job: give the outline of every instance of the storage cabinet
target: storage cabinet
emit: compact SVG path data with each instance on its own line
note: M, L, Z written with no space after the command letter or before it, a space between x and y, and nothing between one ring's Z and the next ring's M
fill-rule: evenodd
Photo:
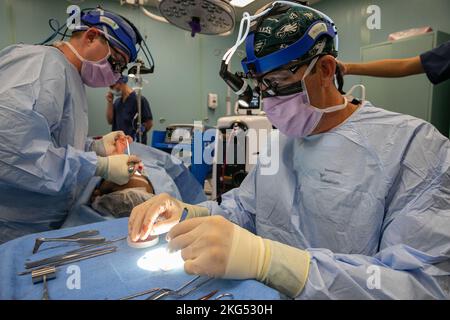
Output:
M448 137L449 136L450 114L450 80L438 85L434 85L428 80L427 75L423 74L402 78L387 78L361 77L361 83L365 85L367 90L367 100L371 101L375 106L396 112L407 114L420 118L432 123L441 133ZM366 46L361 48L361 60L365 62L382 59L396 59L412 57L419 55L436 47L445 42L450 40L450 35L442 32L437 31L430 33L396 41L391 41L373 45Z

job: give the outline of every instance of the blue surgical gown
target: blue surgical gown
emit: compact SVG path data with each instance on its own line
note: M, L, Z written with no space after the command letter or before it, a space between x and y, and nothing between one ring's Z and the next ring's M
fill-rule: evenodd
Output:
M13 45L0 51L0 243L22 235L57 228L63 223L78 191L95 173L96 163L96 155L92 152L85 152L88 132L87 101L84 86L77 70L58 49L53 47L26 45Z
M280 134L279 149L279 169L275 175L262 175L263 165L259 162L239 187L223 195L221 204L207 202L200 204L208 207L213 214L220 214L237 224L260 236L309 251L311 258L308 280L298 299L449 299L450 276L450 142L430 124L418 119L377 108L366 102L344 123L328 132L301 139L288 138Z

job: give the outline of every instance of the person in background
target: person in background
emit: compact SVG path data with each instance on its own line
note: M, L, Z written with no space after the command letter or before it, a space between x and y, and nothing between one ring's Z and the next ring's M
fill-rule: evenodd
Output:
M106 115L108 123L112 126L112 131L122 131L127 135L131 136L136 141L138 141L138 134L137 130L138 116L137 95L131 87L127 85L128 80L128 76L122 76L114 85L110 86L111 91L106 94L107 108ZM153 116L148 101L143 95L141 100L143 133L141 143L147 144L147 134L151 129L153 125Z
M450 79L450 40L440 46L418 56L404 59L391 59L381 60L364 63L349 63L339 62L340 69L344 75L356 75L391 78L409 76L419 74L426 73L430 81L435 85Z

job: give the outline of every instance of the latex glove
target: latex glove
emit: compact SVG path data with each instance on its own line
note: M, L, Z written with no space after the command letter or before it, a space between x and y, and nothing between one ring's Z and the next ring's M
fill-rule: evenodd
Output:
M114 131L112 132L107 134L102 137L101 139L96 140L95 139L91 145L91 150L95 152L98 156L107 157L105 156L110 156L114 154L116 150L116 140L117 140L122 137L126 137L130 143L134 142L130 136L126 136L123 131Z
M169 241L168 247L170 251L181 250L181 255L185 262L184 268L187 273L232 279L256 279L291 297L297 296L303 288L308 276L310 257L308 252L257 236L219 216L212 216L189 219L176 225L169 232L167 237Z
M188 211L187 219L202 216L208 216L209 212L207 208L184 203L172 197L166 193L158 195L135 207L132 211L129 219L128 228L129 236L132 241L145 240L151 235L159 235L167 232L175 225L179 222L183 210L185 207Z
M110 181L119 185L123 185L126 184L137 169L140 161L139 157L132 155L131 156L125 155L115 155L107 157L98 157L96 172L95 174L104 178L105 180ZM133 165L133 171L129 173L129 167Z

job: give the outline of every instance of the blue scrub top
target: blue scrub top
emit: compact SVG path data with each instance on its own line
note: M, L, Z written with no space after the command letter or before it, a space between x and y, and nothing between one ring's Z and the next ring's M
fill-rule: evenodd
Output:
M449 79L450 79L450 40L440 46L421 55L421 61L424 69L428 77L433 84L438 84Z
M133 120L137 113L137 97L135 92L133 92L123 101L121 97L116 99L113 104L114 109L112 127L112 131L121 130L126 134L136 138L136 131L133 127ZM153 119L150 107L148 102L146 98L142 96L142 123ZM142 144L147 144L147 135L143 133L142 140ZM134 120L135 126L138 120Z

